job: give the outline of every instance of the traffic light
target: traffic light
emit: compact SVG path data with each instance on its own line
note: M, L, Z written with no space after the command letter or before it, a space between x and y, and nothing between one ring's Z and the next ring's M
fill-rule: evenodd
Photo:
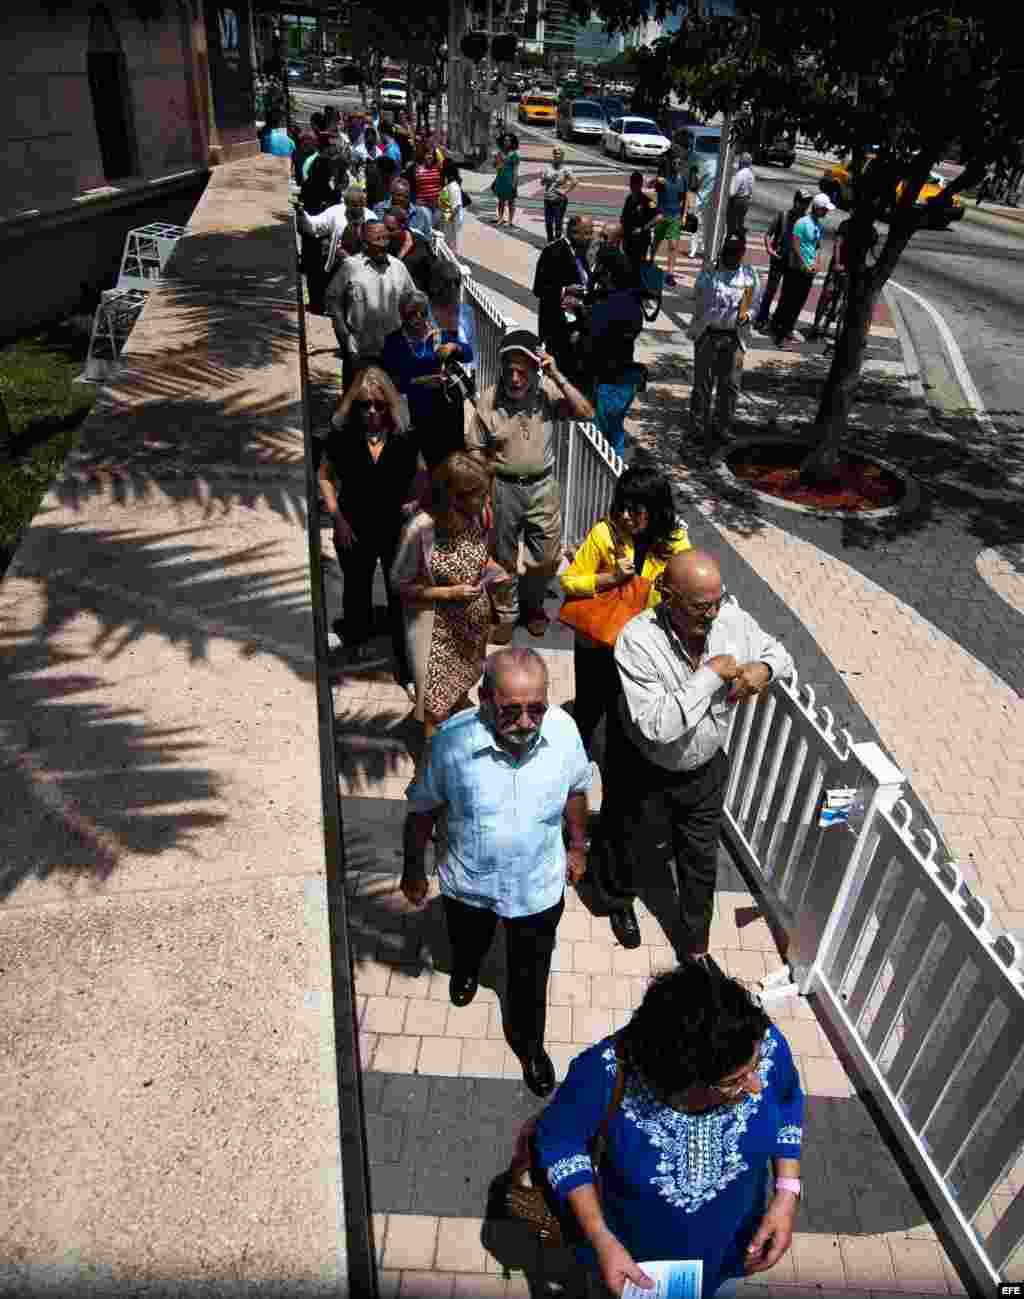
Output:
M473 62L478 63L484 58L487 52L487 37L481 32L470 32L463 37L460 46L461 54Z
M500 63L511 62L515 59L517 48L517 37L512 33L503 33L492 38L491 45L491 53L494 60Z

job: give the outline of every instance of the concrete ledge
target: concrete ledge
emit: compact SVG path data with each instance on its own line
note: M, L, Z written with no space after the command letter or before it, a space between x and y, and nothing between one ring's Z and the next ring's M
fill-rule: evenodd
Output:
M346 1292L346 1264L327 894L324 860L303 454L294 238L288 212L288 161L262 156L216 168L160 290L152 295L126 349L124 369L99 401L66 474L47 495L0 589L7 680L0 704L0 945L6 953L0 1101L6 1121L0 1164L6 1205L0 1229L0 1294L326 1295Z

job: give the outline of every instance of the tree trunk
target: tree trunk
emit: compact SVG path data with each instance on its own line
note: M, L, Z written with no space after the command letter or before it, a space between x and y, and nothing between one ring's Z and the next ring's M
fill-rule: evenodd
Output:
M801 480L821 486L836 484L839 477L839 452L846 431L849 413L860 377L873 311L881 287L876 285L872 274L864 268L855 276L851 267L849 294L833 356L832 364L820 402L814 426L821 439L801 466Z
M12 459L14 451L14 439L7 411L2 396L0 396L0 464Z

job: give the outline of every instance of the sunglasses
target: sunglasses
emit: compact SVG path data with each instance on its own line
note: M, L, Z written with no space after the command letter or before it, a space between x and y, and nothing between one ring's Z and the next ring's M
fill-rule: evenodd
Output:
M720 596L714 600L706 601L692 601L667 585L660 578L655 582L655 587L669 606L678 608L697 615L705 615L715 609L719 609L726 599L728 594L727 589L723 586Z
M388 410L388 404L385 400L375 399L360 399L354 404L359 408L367 411L371 410L384 411Z

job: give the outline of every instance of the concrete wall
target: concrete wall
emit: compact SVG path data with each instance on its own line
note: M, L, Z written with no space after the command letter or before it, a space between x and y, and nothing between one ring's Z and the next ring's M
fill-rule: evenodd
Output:
M46 209L109 182L104 175L87 72L91 0L76 0L55 8L56 18L52 20L43 6L30 0L11 0L4 13L5 38L0 44L0 76L9 99L8 128L0 160L0 219L31 209ZM175 0L166 0L163 17L143 24L136 6L125 0L109 0L108 6L124 51L134 112L141 178L157 177L206 163L204 138L199 130L189 75L192 61L183 7Z
M128 230L156 221L186 225L206 185L209 174L203 170L154 188L146 186L97 200L75 210L18 222L0 222L0 263L4 268L4 292L0 297L0 341L70 313L82 297L114 286Z

